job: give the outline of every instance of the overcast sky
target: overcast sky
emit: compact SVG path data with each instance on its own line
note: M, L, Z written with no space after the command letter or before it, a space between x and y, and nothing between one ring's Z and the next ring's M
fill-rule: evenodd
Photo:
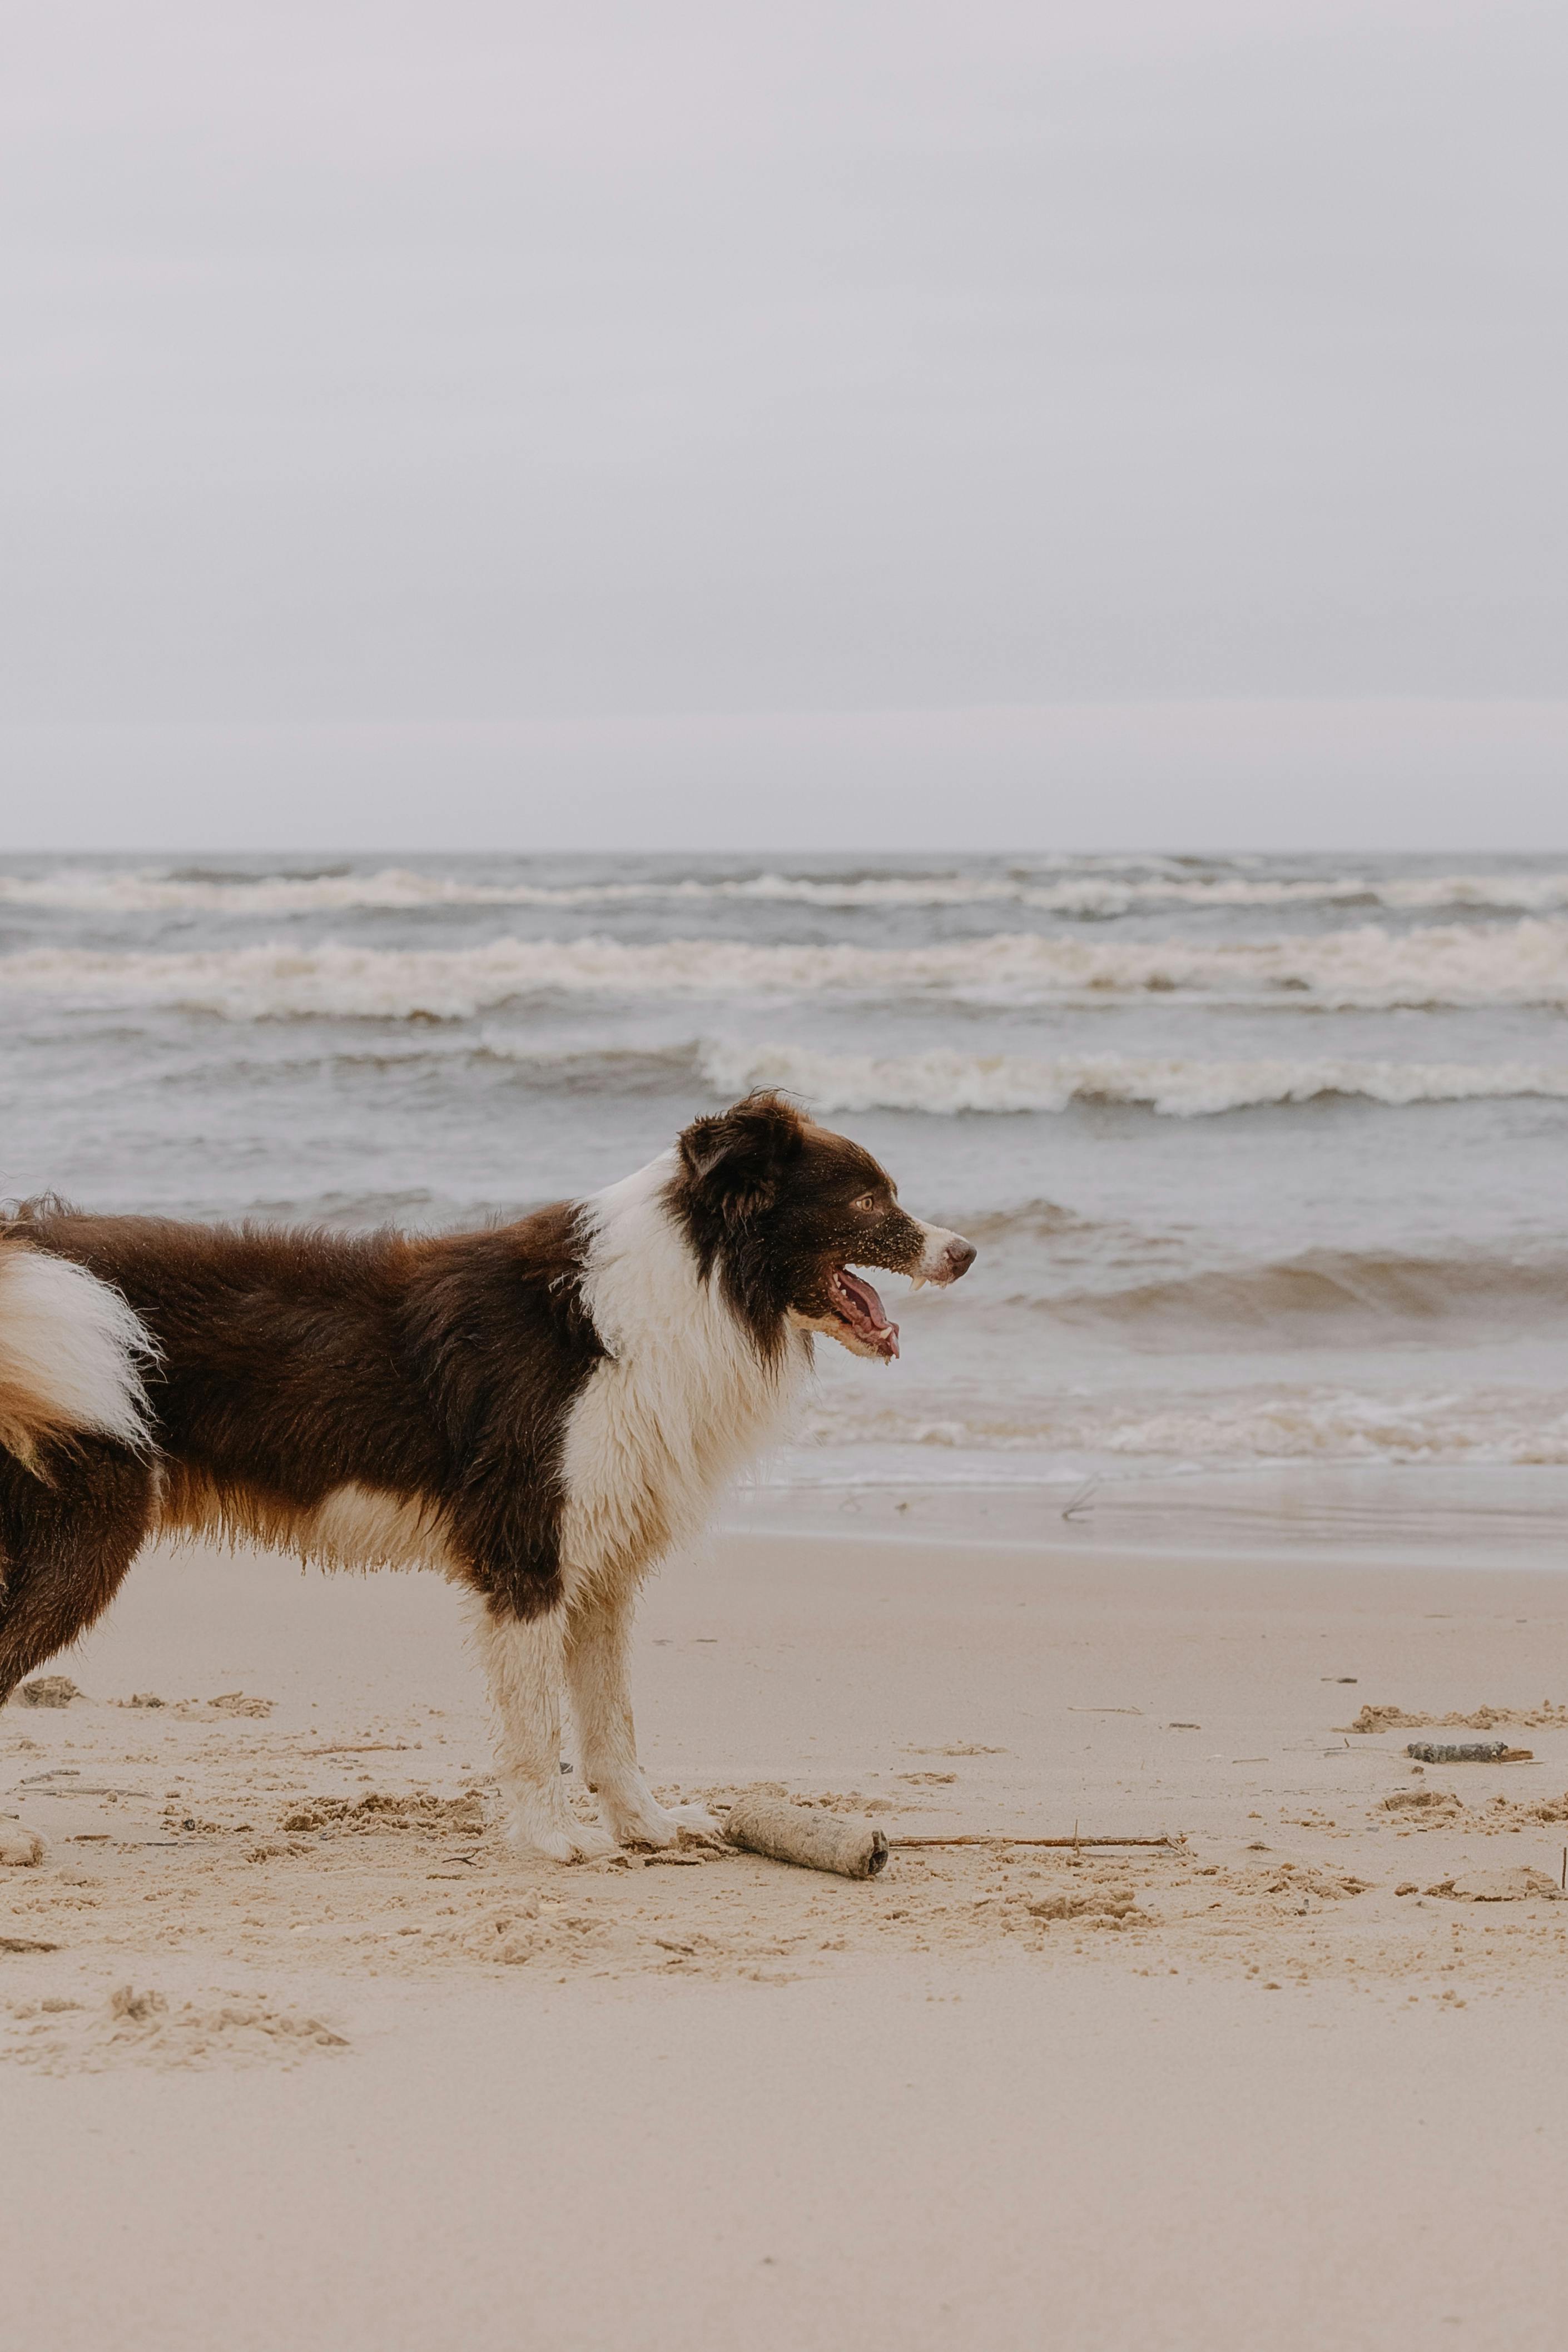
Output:
M912 842L1318 841L1568 843L1564 11L1501 0L878 0L342 5L342 0L53 0L10 21L0 96L4 173L4 845L581 844L603 835L668 845L872 842L902 814Z

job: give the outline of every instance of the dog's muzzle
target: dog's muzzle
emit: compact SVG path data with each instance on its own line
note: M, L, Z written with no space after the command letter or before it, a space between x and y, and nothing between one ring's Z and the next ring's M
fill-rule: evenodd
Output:
M978 1255L975 1246L962 1236L945 1229L921 1224L920 1228L924 1244L922 1255L911 1275L911 1287L918 1288L928 1283L944 1286L963 1276Z

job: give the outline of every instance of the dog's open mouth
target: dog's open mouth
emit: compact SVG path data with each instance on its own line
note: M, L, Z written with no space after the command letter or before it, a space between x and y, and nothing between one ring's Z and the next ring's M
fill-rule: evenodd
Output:
M871 1284L845 1268L837 1268L828 1279L829 1307L837 1319L847 1325L858 1341L889 1360L899 1356L899 1327L887 1318L878 1292Z

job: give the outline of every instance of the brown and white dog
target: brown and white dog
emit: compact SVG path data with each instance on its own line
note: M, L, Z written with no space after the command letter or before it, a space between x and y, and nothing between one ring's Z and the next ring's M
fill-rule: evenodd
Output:
M974 1258L967 1241L910 1217L873 1157L765 1093L694 1123L650 1166L589 1199L543 1209L507 1227L436 1238L207 1226L28 1205L0 1223L0 1704L25 1675L80 1635L108 1605L143 1541L160 1532L258 1542L327 1566L432 1565L468 1588L499 1727L498 1758L518 1848L565 1862L627 1844L668 1845L683 1823L712 1828L700 1808L663 1808L638 1769L627 1683L630 1614L640 1579L674 1544L696 1534L721 1484L784 1429L820 1332L868 1359L895 1357L899 1334L856 1265L950 1284ZM569 1690L585 1780L595 1789L607 1836L579 1822L565 1801L559 1770L562 1691Z

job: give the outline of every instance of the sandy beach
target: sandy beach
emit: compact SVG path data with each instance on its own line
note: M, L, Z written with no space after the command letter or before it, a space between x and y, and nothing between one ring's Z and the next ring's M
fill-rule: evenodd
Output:
M1560 2337L1558 2222L1568 2171L1552 2055L1564 2014L1568 1587L1539 1567L1474 1570L1317 1555L1289 1559L754 1533L720 1536L649 1587L637 1642L640 1738L658 1787L722 1802L758 1781L879 1822L895 1845L886 1876L862 1885L702 1849L573 1870L517 1866L500 1843L479 1682L451 1592L432 1577L326 1578L274 1557L155 1553L141 1563L112 1616L62 1668L84 1696L0 1717L0 1833L47 1853L0 1874L0 2200L15 2248L5 2302L20 2338L60 2347L334 2347L862 2346L1374 2347L1431 2329L1515 2351ZM1473 1715L1534 1760L1416 1769L1404 1751L1421 1730L1364 1708L1434 1722ZM1074 1834L1173 1842L1066 1851L1005 1841Z

